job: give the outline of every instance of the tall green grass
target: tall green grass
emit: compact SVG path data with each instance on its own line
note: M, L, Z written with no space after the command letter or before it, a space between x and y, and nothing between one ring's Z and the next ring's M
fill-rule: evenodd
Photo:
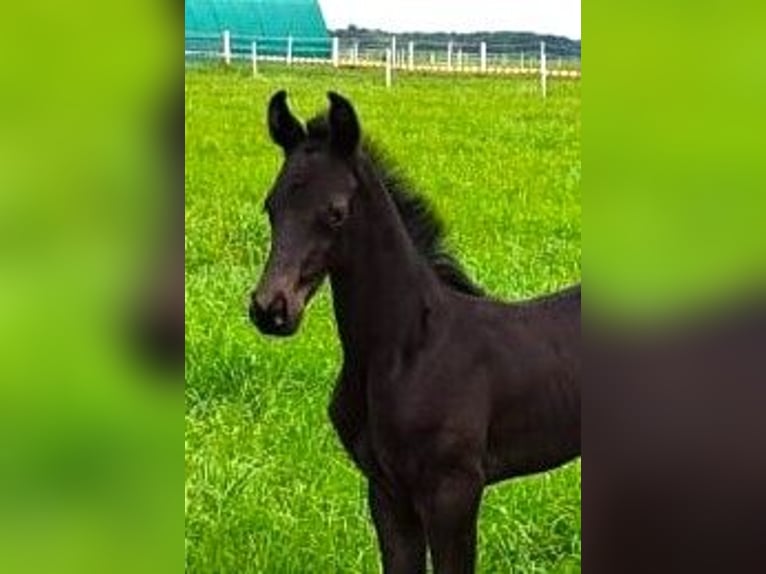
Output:
M281 153L270 143L265 126L265 104L276 89L287 88L294 111L305 118L324 107L328 88L346 94L356 106L365 130L380 143L421 191L429 197L448 224L450 245L475 279L494 294L506 298L530 297L580 280L580 83L568 80L549 82L549 97L543 102L537 81L509 78L399 76L392 90L385 89L379 72L262 68L261 77L253 78L247 71L205 67L186 71L186 433L185 448L186 570L192 573L295 573L378 572L378 552L367 510L365 482L347 459L331 429L325 410L341 359L329 303L329 290L324 286L312 304L296 338L269 341L258 334L247 320L247 297L260 272L270 237L261 204L281 161ZM481 511L479 571L495 573L580 572L580 465L575 463L555 471L488 488Z

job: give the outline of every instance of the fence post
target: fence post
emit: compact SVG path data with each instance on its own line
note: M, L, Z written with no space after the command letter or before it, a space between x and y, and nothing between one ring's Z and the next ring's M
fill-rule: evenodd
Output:
M337 68L339 65L339 37L332 37L332 62L333 66Z
M359 43L358 41L354 41L353 48L353 57L352 59L354 66L358 66L359 48Z
M410 71L414 70L414 41L409 41L408 44L408 68Z
M481 42L480 47L480 69L482 73L487 73L487 47L486 42Z
M396 67L397 49L396 35L392 35L391 40L391 47L392 63L392 67Z
M525 66L524 57L524 53L522 50L521 55L521 60L520 62L521 70L524 70Z
M462 71L463 67L463 52L462 48L458 48L457 59L457 69L461 71Z
M547 94L547 74L546 63L545 42L541 40L540 49L540 67L541 81L542 93L544 99Z
M386 87L390 89L392 82L392 52L391 48L386 48L386 64L385 75Z
M449 40L447 47L447 66L448 70L452 71L452 59L453 45L453 41Z
M223 38L222 36L223 44L223 53L224 61L227 66L231 64L231 40L230 31L227 29L223 31Z
M287 40L286 63L288 66L292 65L293 40L292 36L290 35Z
M258 72L257 67L257 42L253 40L252 45L252 62L253 76L257 76Z

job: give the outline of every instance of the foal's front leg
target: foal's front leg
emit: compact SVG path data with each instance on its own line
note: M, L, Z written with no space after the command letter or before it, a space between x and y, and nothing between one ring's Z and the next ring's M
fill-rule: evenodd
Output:
M440 474L431 475L424 483L416 502L418 510L423 520L435 574L473 574L475 569L476 555L476 534L478 513L483 485L481 474L455 469L451 469Z
M403 496L399 497L371 480L369 484L369 503L378 538L381 553L384 574L426 574L426 548L425 535L419 518L409 499Z

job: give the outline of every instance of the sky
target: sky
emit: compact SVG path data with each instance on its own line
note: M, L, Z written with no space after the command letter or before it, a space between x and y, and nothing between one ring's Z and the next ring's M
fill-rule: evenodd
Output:
M475 31L524 31L565 36L574 39L581 39L580 25L581 13L580 0L331 0L318 0L328 28L344 28L351 24L366 28L376 28L392 32L419 31L468 32Z

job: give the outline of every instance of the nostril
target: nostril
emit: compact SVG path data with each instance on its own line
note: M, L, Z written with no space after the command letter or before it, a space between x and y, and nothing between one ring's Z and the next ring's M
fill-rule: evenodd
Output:
M270 302L269 299L260 294L253 292L251 296L251 310L264 318L268 317L272 312L273 301Z
M267 315L266 306L262 304L260 297L258 297L256 291L252 291L250 298L250 304L248 313L251 321L257 325L263 323Z

